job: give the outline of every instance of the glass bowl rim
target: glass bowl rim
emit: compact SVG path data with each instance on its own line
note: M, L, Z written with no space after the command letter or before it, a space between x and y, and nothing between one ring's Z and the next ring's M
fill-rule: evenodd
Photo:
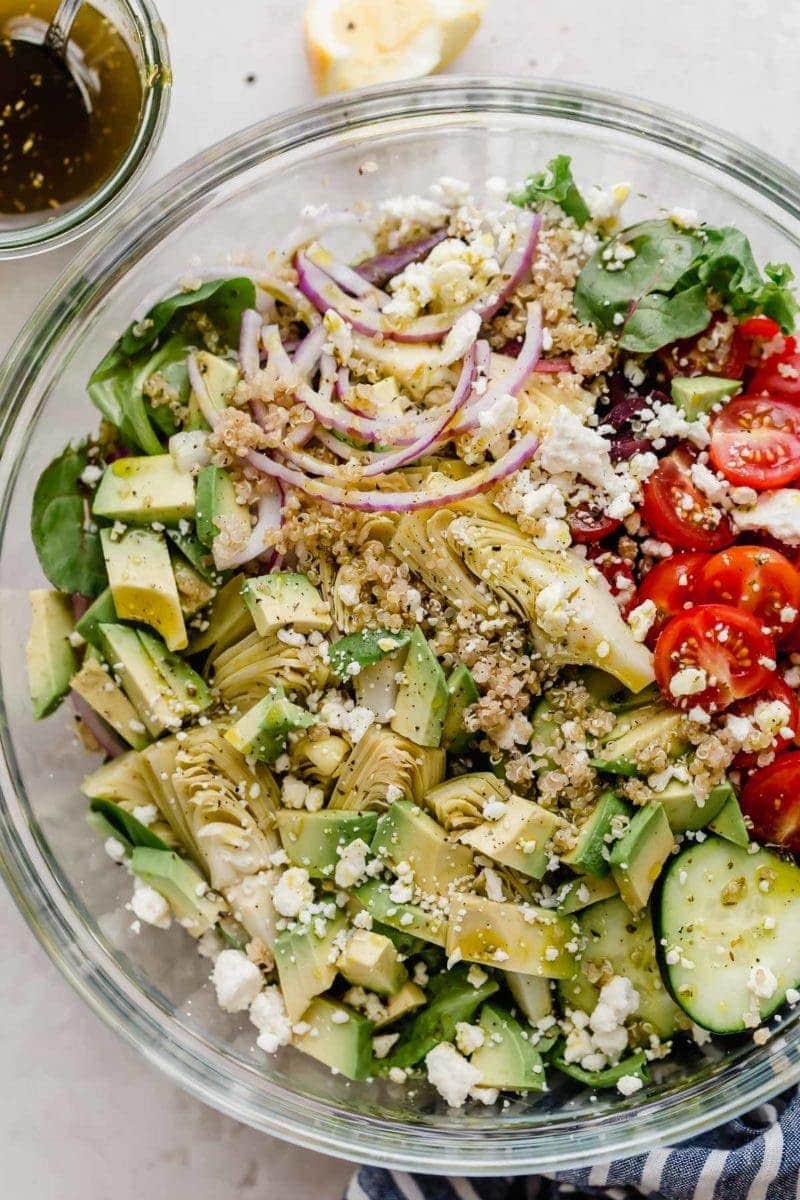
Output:
M160 141L165 126L171 93L170 59L165 27L152 0L115 0L123 8L125 17L137 32L143 53L144 96L142 110L133 141L115 170L101 185L73 207L49 221L0 231L0 262L26 257L63 246L92 231L116 211L148 164Z
M582 1167L615 1157L627 1157L697 1135L768 1100L800 1079L800 1037L796 1023L788 1037L751 1051L742 1067L725 1066L725 1087L715 1073L688 1089L673 1089L667 1097L639 1104L621 1101L601 1123L555 1118L544 1139L534 1130L478 1122L450 1129L444 1125L416 1126L404 1121L373 1118L301 1095L263 1078L258 1088L235 1079L235 1066L172 1018L163 1023L163 1011L137 987L98 944L75 903L65 901L48 865L48 850L30 825L16 783L13 750L0 720L4 754L0 763L0 815L19 818L0 820L0 869L16 903L54 964L94 1011L147 1059L186 1090L223 1113L300 1146L344 1158L436 1174L504 1175ZM260 162L314 142L387 121L449 113L466 117L507 113L535 117L558 117L655 141L738 179L794 221L800 220L800 175L746 142L671 110L594 88L548 81L448 76L426 81L405 81L296 108L234 134L179 166L150 189L92 240L34 312L0 368L0 395L7 404L0 414L0 460L27 395L60 339L67 337L74 315L100 299L159 237L180 225L212 189ZM23 459L19 452L7 470L6 489L12 488ZM781 1072L772 1070L765 1050L781 1052Z

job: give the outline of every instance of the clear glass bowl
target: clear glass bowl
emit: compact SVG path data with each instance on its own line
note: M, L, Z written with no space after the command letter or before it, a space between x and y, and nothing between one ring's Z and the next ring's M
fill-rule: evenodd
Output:
M28 218L0 218L0 261L17 258L60 247L93 230L120 207L153 155L164 129L171 91L170 63L165 28L151 0L92 0L93 7L105 16L120 32L133 53L140 75L143 95L138 125L133 141L115 170L96 190L51 215L40 213L29 214Z
M626 1101L614 1091L596 1098L557 1087L541 1099L515 1101L505 1110L448 1111L422 1084L411 1095L393 1083L351 1084L291 1050L269 1060L253 1049L253 1026L218 1010L207 982L208 967L181 931L131 933L122 905L129 897L130 880L110 864L86 822L78 784L89 763L71 735L68 708L37 727L29 717L23 649L28 625L26 589L42 584L28 533L30 500L38 473L70 436L79 437L98 421L84 394L90 370L144 299L170 287L176 277L246 251L266 250L289 232L303 204L341 204L423 189L444 173L480 183L491 176L519 177L557 152L571 153L580 180L634 183L632 216L675 205L695 208L714 224L734 222L749 233L760 261L786 259L800 266L800 177L748 145L677 115L577 87L501 80L441 79L348 96L289 113L237 135L183 166L110 225L68 272L29 323L0 372L0 598L0 683L2 688L0 858L14 898L55 963L96 1012L142 1054L202 1100L253 1126L323 1152L408 1169L459 1174L519 1173L581 1165L686 1138L740 1113L800 1079L798 1015L777 1022L769 1043L759 1048L748 1038L703 1056L694 1050L660 1073L646 1090ZM379 169L358 174L368 159Z

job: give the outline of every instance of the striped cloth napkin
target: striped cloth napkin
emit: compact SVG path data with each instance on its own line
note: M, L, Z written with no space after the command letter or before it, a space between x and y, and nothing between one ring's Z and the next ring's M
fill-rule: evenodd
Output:
M668 1200L800 1200L800 1089L794 1088L769 1103L717 1129L672 1148L665 1148L598 1166L560 1172L554 1177L484 1178L470 1179L408 1174L364 1166L350 1180L344 1200L554 1200L568 1197L597 1196L617 1200L640 1196L659 1197Z

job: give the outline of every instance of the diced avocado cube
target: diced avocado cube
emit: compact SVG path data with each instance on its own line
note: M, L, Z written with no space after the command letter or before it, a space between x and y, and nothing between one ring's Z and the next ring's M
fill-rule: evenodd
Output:
M204 577L180 554L174 552L170 555L177 589L179 594L181 609L185 617L193 616L207 606L217 593L217 588L206 581Z
M249 710L232 726L223 735L241 754L253 756L262 762L273 763L284 750L290 732L309 727L315 723L316 717L284 697L271 692Z
M303 1024L311 1026L308 1031L294 1038L293 1045L302 1052L316 1059L349 1079L360 1080L367 1078L371 1074L373 1065L372 1044L371 1040L373 1025L366 1017L345 1005L327 998L320 998L313 1001L302 1017Z
M30 694L33 714L36 719L44 718L55 710L70 687L70 682L77 669L77 658L69 639L74 630L70 600L67 595L46 589L37 589L29 593L32 613L32 621L26 649L26 659Z
M330 646L329 661L332 674L338 679L351 679L350 669L355 663L362 671L394 656L408 645L410 634L406 631L395 632L384 629L366 630L343 637Z
M334 981L337 971L336 963L339 955L339 937L347 927L346 916L340 914L327 922L323 935L319 936L313 925L302 926L282 932L276 937L273 949L281 988L289 1017L292 1022L298 1022L314 998L329 989Z
M589 875L573 880L559 889L557 911L562 914L567 915L581 910L618 894L618 889L615 879L611 874L604 877L600 877Z
M654 800L663 806L673 833L681 833L705 828L715 819L730 798L736 799L732 786L727 782L716 787L708 794L702 804L698 803L691 786L673 778L664 789L655 795Z
M304 574L289 572L276 572L269 575L247 579L242 590L257 630L262 637L267 637L281 629L291 627L302 633L316 631L325 632L333 625L329 606L323 599L317 589Z
M212 703L212 696L208 686L202 678L183 658L168 650L159 638L141 629L138 633L139 640L169 691L173 710L180 719L197 715L207 709Z
M557 830L565 826L563 819L536 803L513 795L506 803L505 811L496 821L487 821L461 834L459 840L481 854L533 878L539 879L544 876L549 862L551 841Z
M116 612L110 587L106 588L92 603L75 625L75 629L86 642L100 650L100 644L99 625L104 624L113 624L119 622Z
M403 670L404 677L398 691L395 703L395 714L391 721L391 728L418 745L436 748L441 743L444 724L450 702L446 678L440 664L430 648L421 630L417 626L412 633Z
M195 937L199 937L215 925L224 907L223 902L207 894L205 882L195 867L173 851L155 849L147 847L135 847L129 860L132 872L155 889L166 899L179 922Z
M229 552L225 551L219 539L220 532L224 530L226 544L244 547L249 539L252 527L249 507L238 502L232 476L223 468L211 465L201 469L197 476L196 499L196 530L199 541L211 549L215 564L219 570L231 565Z
M708 826L715 833L738 846L745 847L749 845L750 839L747 827L744 820L738 800L731 788L731 794L725 802L723 806Z
M464 711L479 699L479 693L471 673L467 667L460 663L452 672L446 681L449 699L447 712L444 720L441 743L443 747L453 754L463 753L469 744L472 736L464 725Z
M464 961L485 964L498 969L551 978L566 978L574 973L575 957L567 945L575 940L570 920L551 911L534 905L519 905L494 901L475 895L461 895L451 898L446 947L447 956L459 952Z
M197 368L196 378L202 381L202 389L200 394L193 389L190 399L190 407L195 406L206 420L210 420L214 414L222 412L229 404L240 377L239 369L236 363L204 350L195 353L195 361Z
M545 1073L541 1057L520 1024L507 1012L495 1004L486 1003L481 1010L478 1023L484 1034L484 1043L471 1056L471 1064L481 1072L480 1086L514 1091L543 1090L545 1086Z
M606 773L630 776L648 773L639 766L640 756L651 754L654 748L662 748L670 758L677 759L687 751L689 744L684 733L684 716L679 712L660 703L635 710L620 717L609 735L603 740L592 763L599 770Z
M356 813L339 810L324 810L317 812L282 809L276 815L278 830L283 847L292 864L305 868L313 877L322 878L332 877L343 848L351 842L361 838L368 846L374 835L378 817L374 812Z
M253 618L242 594L245 578L243 574L237 574L226 583L217 594L212 603L206 618L208 622L207 628L193 638L189 653L194 654L213 648L215 653L220 653L250 633L254 627Z
M397 950L389 938L379 933L358 928L352 934L340 956L337 966L340 974L351 984L363 987L381 995L392 995L398 992L407 979L407 971L399 959Z
M446 902L440 897L424 908L420 905L394 902L391 898L389 885L379 880L371 880L355 889L354 895L375 920L405 933L412 934L427 942L444 947L446 940L447 915Z
M653 887L664 864L674 848L674 838L665 812L661 804L649 804L636 812L625 835L614 844L611 854L612 872L622 898L632 912L637 913L646 905Z
M87 657L80 670L71 680L71 688L131 746L137 750L143 749L150 741L146 728L137 711L122 690L114 682L110 675L96 659Z
M118 624L101 624L98 629L102 652L112 672L119 680L121 687L132 703L151 736L156 737L167 729L173 730L181 724L181 715L172 698L170 690L139 638L137 630Z
M580 827L576 844L572 850L561 856L563 862L577 872L597 877L607 876L610 871L610 847L615 838L615 825L622 823L622 828L626 828L631 816L631 809L613 792L609 791L601 795L596 807L590 816Z
M178 471L171 456L163 455L120 458L107 466L94 497L92 509L94 515L131 524L149 525L156 521L166 525L176 525L181 520L193 518L195 513L195 489L193 476Z
M683 409L688 419L693 421L728 398L737 394L742 388L741 381L712 376L694 376L692 377L674 377L671 382L671 397L675 405Z
M528 1022L533 1025L551 1016L554 1010L552 989L549 980L536 976L506 971L504 978L506 984L516 1004Z
M397 993L386 1000L384 1014L375 1023L375 1031L382 1029L396 1022L410 1013L425 1005L427 1000L425 992L415 983L408 981L400 989Z
M102 529L101 541L115 609L119 619L135 621L152 626L161 634L170 650L186 649L188 642L184 620L168 550L164 536L151 530L129 529L121 536L115 537L112 530Z
M449 840L442 828L426 813L411 801L401 800L393 803L379 819L371 850L396 870L399 863L408 863L414 872L414 885L426 894L446 895L451 887L474 877L474 865L472 851Z

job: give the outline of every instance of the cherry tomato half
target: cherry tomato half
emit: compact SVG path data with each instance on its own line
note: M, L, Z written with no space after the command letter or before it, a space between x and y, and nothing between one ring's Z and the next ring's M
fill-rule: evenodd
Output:
M785 847L795 852L800 852L800 751L790 751L780 755L770 764L754 772L745 783L740 799L743 812L751 819L756 840Z
M765 690L757 695L736 703L731 710L735 715L751 717L759 704L765 701L779 701L785 705L789 714L785 723L785 728L791 731L791 735L787 736L779 731L774 737L771 746L759 752L742 751L736 755L732 765L740 769L756 768L759 756L769 750L776 754L789 747L796 738L800 724L800 708L795 693L777 674Z
M685 609L698 603L697 582L704 566L710 561L710 555L696 551L676 554L654 565L639 585L635 599L636 606L647 600L652 600L656 606L656 616L646 639L648 646L652 649L655 645L658 634L668 620Z
M797 350L794 337L786 337L782 351L768 357L756 370L751 379L748 390L752 394L768 394L784 400L796 402L800 401L800 354Z
M619 529L622 523L619 519L611 518L600 512L594 512L587 507L582 507L573 511L568 518L571 535L574 542L582 544L589 544L601 541Z
M761 490L781 487L800 477L800 408L793 404L770 396L747 395L730 402L715 420L712 428L710 458L715 468L734 484Z
M774 550L760 546L738 545L722 551L711 558L702 570L698 583L698 602L703 603L722 603L752 613L758 620L762 628L778 641L790 635L800 619L800 574L785 556Z
M748 338L757 338L765 340L770 340L778 336L780 332L780 325L773 319L763 315L759 315L742 320L737 328L740 333Z
M736 700L753 695L768 686L775 674L775 646L771 638L764 634L757 619L750 614L726 605L708 604L695 607L671 619L661 632L656 645L654 667L657 682L665 698L676 707L686 711L697 705L708 712L720 711Z
M693 482L690 473L694 459L686 447L678 447L662 460L643 485L642 515L652 532L677 549L711 551L720 550L733 543L735 535L727 516L720 513Z
M623 616L627 615L634 606L636 589L635 579L631 566L620 556L610 551L595 548L589 551L589 557L592 565L598 569L606 580Z

